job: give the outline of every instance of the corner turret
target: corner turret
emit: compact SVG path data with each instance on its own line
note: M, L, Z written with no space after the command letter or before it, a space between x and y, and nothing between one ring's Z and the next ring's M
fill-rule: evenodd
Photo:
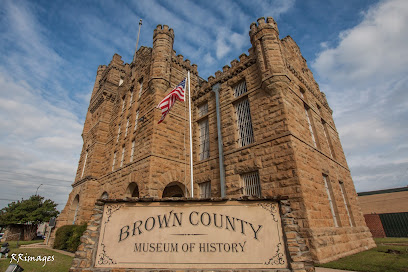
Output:
M149 84L151 91L155 92L158 88L164 91L170 86L169 77L170 79L170 70L171 58L173 50L174 36L174 31L166 25L158 25L154 31L153 39L152 61L150 82Z
M286 74L286 67L281 48L281 42L279 38L279 32L277 24L272 17L267 17L266 22L264 17L257 19L257 23L252 23L250 26L250 30L249 34L256 58L259 71L262 77L262 85L265 90L270 93L277 89L276 87L272 86L276 83L280 86L290 81Z

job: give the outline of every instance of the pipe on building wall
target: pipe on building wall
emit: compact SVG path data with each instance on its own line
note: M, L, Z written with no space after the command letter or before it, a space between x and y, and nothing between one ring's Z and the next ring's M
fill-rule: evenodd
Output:
M218 83L212 86L212 90L215 94L216 102L216 106L217 126L218 140L219 160L220 177L221 197L225 197L225 188L226 190L225 181L225 176L224 161L223 146L223 142L221 130L220 108L219 96L220 84L220 83Z

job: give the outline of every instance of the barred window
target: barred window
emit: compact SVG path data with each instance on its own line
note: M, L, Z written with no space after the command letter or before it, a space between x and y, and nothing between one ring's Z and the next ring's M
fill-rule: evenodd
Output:
M125 97L125 95L122 99L122 113L123 113L125 109L125 103L126 105L125 101L126 103Z
M199 122L200 132L199 138L200 144L200 150L199 157L200 155L200 160L203 160L209 158L209 125L208 118L205 118Z
M125 146L122 147L122 151L121 160L120 167L122 167L124 162L125 148Z
M133 162L134 155L135 145L135 140L133 140L132 143L131 153L130 158L130 162Z
M331 140L329 136L329 132L327 127L327 123L322 119L322 122L324 134L327 141L327 143L329 147L330 154L332 158L336 158L335 155L333 147Z
M198 108L198 113L199 117L201 117L207 114L208 112L208 103L205 103L201 105Z
M317 147L317 143L315 138L314 129L313 129L311 121L309 112L310 110L310 109L305 103L304 106L306 117L308 124L312 139L314 146Z
M127 121L125 133L125 138L127 136L130 122L130 120L128 116Z
M87 149L85 156L83 167L81 175L81 179L83 177L86 165L88 155L88 151Z
M130 97L129 101L130 99L129 104L132 105L133 101L133 97L134 93L133 89L129 92L131 93Z
M349 220L350 226L352 227L354 226L352 213L351 209L347 195L346 191L345 190L344 183L340 181L339 182L341 191L345 206L346 210Z
M331 211L332 214L335 227L339 227L339 223L338 219L337 208L335 205L333 193L330 181L328 181L328 176L323 174L324 185L325 187L329 202Z
M238 97L247 92L246 82L247 81L243 80L234 87L234 97Z
M112 170L113 172L115 168L116 158L116 150L114 153L112 166Z
M241 175L243 196L244 195L261 197L261 190L259 174L258 172L252 172L245 174Z
M210 198L211 196L211 183L212 182L208 181L199 184L200 194L200 198Z
M140 98L142 93L143 87L143 78L139 80L139 87L140 85L139 89L139 93L138 98Z
M116 142L120 141L119 140L120 135L121 131L121 124L119 124L117 136L117 141Z
M138 129L137 128L138 123L139 109L136 113L135 122L134 126L134 130Z
M238 141L238 145L241 147L245 146L254 142L254 138L253 131L251 116L250 107L248 97L244 97L234 104L237 119ZM246 83L247 82L243 81L239 83L234 87L234 97L238 97L246 93L247 93Z
M249 103L248 98L244 98L236 103L235 105L235 109L237 118L238 136L238 145L241 147L248 145L254 142L254 138L253 131L251 116L250 107Z

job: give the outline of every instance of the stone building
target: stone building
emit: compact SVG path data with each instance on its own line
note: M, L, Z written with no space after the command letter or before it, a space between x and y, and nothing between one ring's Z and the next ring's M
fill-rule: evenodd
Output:
M358 252L375 246L358 205L356 192L332 116L332 111L300 52L299 48L290 36L280 39L277 24L270 16L251 24L249 34L252 46L248 55L244 54L206 80L199 77L196 66L173 50L174 32L165 25L158 25L153 34L153 48L142 47L136 52L132 64L124 63L116 53L109 65L99 66L83 130L83 147L73 188L66 205L57 221L57 227L67 224L79 224L89 220L96 200L101 198L152 197L190 197L189 149L188 118L186 112L186 103L177 102L163 123L157 125L162 113L156 106L167 93L186 77L188 69L191 74L193 132L194 198L255 196L264 197L288 196L304 238L316 262L325 262Z

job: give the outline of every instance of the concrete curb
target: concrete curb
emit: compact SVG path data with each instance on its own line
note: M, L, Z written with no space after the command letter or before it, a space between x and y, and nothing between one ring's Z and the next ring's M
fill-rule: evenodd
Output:
M315 267L315 271L318 272L355 272L357 271L343 270L334 269L319 267Z

